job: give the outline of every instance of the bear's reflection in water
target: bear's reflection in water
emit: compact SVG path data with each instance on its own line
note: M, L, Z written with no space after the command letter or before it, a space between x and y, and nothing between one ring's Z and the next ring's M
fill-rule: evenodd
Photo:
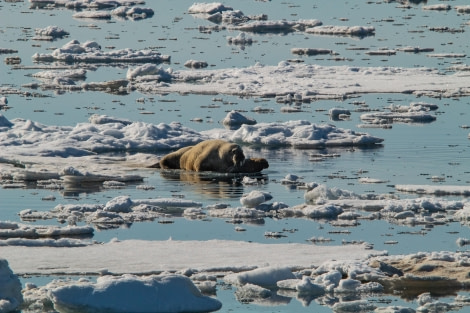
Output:
M197 172L181 170L175 170L161 169L160 172L161 177L167 180L184 182L191 185L191 191L207 195L214 198L221 199L233 199L240 198L244 193L244 186L242 183L244 177L249 177L251 180L256 179L256 184L265 184L268 182L268 178L266 174L257 173L251 174L216 173L214 172Z

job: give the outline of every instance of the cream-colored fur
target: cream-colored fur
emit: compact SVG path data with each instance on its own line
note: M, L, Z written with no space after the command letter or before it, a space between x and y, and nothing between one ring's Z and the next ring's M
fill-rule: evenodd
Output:
M200 172L200 171L231 172L238 172L245 159L242 149L239 145L218 139L204 141L194 146L185 147L178 150L163 157L159 164L161 168L181 169Z
M161 159L159 163L159 167L165 169L180 169L180 159L183 154L187 151L193 147L194 146L188 146L166 155Z

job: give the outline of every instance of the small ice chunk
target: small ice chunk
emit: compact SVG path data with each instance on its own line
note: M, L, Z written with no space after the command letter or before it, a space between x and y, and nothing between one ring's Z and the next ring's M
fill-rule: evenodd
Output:
M260 204L264 202L272 199L272 196L268 193L256 190L254 190L247 194L244 194L240 200L240 203L245 207L250 208L254 208Z
M234 9L217 2L212 2L214 3L195 3L189 7L188 12L192 14L197 13L202 13L213 14L218 12L229 11Z
M131 207L133 206L133 202L130 198L129 196L119 196L107 202L103 210L106 211L112 212L123 213L131 212Z
M225 276L224 280L230 283L238 285L252 284L265 287L275 287L278 281L289 279L293 279L296 277L289 268L283 267L267 267L263 268L260 268L245 272L240 273L232 274Z
M231 110L225 117L222 121L222 125L233 127L243 125L241 124L253 125L257 123L255 119L246 116L234 110Z

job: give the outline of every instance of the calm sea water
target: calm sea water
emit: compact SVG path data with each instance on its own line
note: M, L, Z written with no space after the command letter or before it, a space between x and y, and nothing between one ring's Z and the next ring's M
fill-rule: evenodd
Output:
M240 195L255 189L271 192L275 200L294 205L303 203L303 191L279 184L286 174L301 175L305 182L316 182L360 193L392 193L404 198L417 196L395 192L394 184L424 184L469 185L469 129L460 127L470 124L469 114L470 102L468 98L450 99L418 98L402 94L372 94L342 101L320 101L302 105L301 113L281 113L281 106L272 99L241 98L224 95L211 96L170 94L162 96L134 93L119 96L96 92L74 92L58 94L52 92L22 88L23 84L36 81L29 75L41 69L28 69L33 63L31 57L36 52L47 53L73 39L81 41L94 40L107 49L157 47L161 53L171 55L172 62L162 66L185 70L183 64L190 59L207 61L213 69L250 66L258 62L269 65L300 57L291 54L291 47L333 49L343 60L334 60L329 56L301 57L302 61L309 64L334 65L423 67L437 68L444 72L454 64L468 64L468 58L432 58L423 53L414 54L401 52L388 56L369 56L357 48L379 49L383 48L396 49L409 46L434 49L434 53L468 53L470 40L470 15L459 15L454 9L444 12L422 10L423 3L404 8L393 2L366 2L320 1L270 2L247 0L226 3L248 15L267 14L270 20L320 19L325 25L374 26L377 34L362 39L330 36L316 36L300 32L285 34L247 34L256 42L243 48L228 44L226 37L239 35L227 30L200 33L197 28L214 24L186 13L193 1L148 1L145 6L154 8L155 14L152 18L137 21L112 19L107 21L72 19L73 11L64 8L48 9L31 9L29 2L0 2L0 48L16 49L26 69L0 63L0 86L40 93L43 97L20 94L6 94L11 108L1 113L10 119L19 117L51 125L72 125L86 121L91 114L102 114L154 123L179 121L186 126L200 131L221 127L219 122L231 109L242 110L259 122L283 121L305 119L317 123L331 123L343 128L363 131L385 139L383 146L372 149L331 149L324 151L281 149L246 150L249 155L264 157L270 161L270 167L265 173L265 184L251 187L227 182L194 182L162 177L158 171L148 171L145 183L156 187L153 191L142 191L131 185L119 190L90 190L75 193L37 189L0 189L0 220L19 220L18 211L25 209L49 210L59 203L104 203L118 195L127 194L134 198L183 196L188 199L202 202L204 206L220 202L238 206ZM330 237L334 246L344 240L361 240L373 243L376 250L388 250L391 254L460 249L455 242L458 237L470 237L468 228L457 223L426 229L425 235L404 235L403 232L421 231L421 226L413 227L393 225L385 221L362 221L359 226L348 228L351 234L330 234L335 228L327 223L303 219L266 219L264 225L244 225L246 232L234 232L234 226L220 219L198 221L175 217L174 224L137 223L125 228L96 232L94 239L104 242L115 237L122 239L222 239L245 240L270 243L279 242L304 242L311 237ZM327 111L334 106L355 110L354 102L363 102L373 109L382 109L392 104L406 105L417 100L437 104L437 121L425 124L394 124L392 129L359 129L361 112L353 112L348 121L331 121ZM124 78L128 67L108 65L88 70L86 82ZM32 40L35 28L42 28L55 24L70 32L70 37L50 42ZM240 304L233 300L233 292L221 293L224 310L273 311L273 307ZM298 229L279 240L264 237L265 231L280 231L284 229ZM311 161L311 153L335 153L340 156L320 162ZM287 305L274 308L280 312L297 311L303 308L293 300ZM357 179L364 176L388 181L380 184L360 184ZM250 111L257 106L272 108L274 113L257 114ZM434 32L432 27L445 27L458 31ZM331 312L329 308L311 304L319 312ZM431 176L446 177L444 182L431 182ZM45 195L55 195L56 201L41 201ZM194 117L202 118L202 122L191 122ZM427 5L441 2L428 0ZM451 0L451 6L462 4ZM392 245L386 243L391 240L397 241ZM144 103L135 100L144 98Z

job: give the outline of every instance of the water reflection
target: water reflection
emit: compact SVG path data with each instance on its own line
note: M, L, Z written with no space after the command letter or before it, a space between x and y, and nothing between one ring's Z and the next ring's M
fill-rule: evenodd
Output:
M244 177L249 177L256 180L258 184L266 184L268 180L268 175L260 173L250 174L234 174L224 173L202 172L197 172L178 170L160 170L160 176L166 180L177 181L187 183L191 186L191 190L200 194L210 196L211 198L226 199L239 199L244 193L244 185L242 182Z

